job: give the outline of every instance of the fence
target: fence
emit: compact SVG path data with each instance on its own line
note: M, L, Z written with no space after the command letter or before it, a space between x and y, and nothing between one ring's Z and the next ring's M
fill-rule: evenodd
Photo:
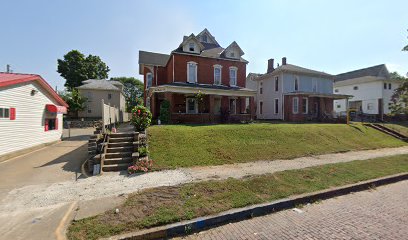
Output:
M107 127L107 126L111 126L116 123L123 122L128 122L130 119L130 114L126 112L119 110L117 107L113 106L108 105L110 104L105 104L103 98L101 102L102 112L102 122L104 127L103 129Z

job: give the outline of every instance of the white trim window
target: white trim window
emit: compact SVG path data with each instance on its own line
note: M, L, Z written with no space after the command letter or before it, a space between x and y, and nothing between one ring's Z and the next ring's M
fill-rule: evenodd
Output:
M308 98L304 97L302 99L302 113L304 114L308 114Z
M279 78L277 75L275 78L275 92L278 92L279 90Z
M194 98L186 98L186 113L189 114L197 114L198 112L198 104L196 99Z
M193 62L188 62L187 65L187 82L192 83L197 83L197 63Z
M294 97L292 101L292 110L293 114L297 114L299 111L299 99L298 97Z
M149 72L149 73L146 74L147 83L146 87L148 88L152 86L153 78L153 74Z
M279 114L279 99L277 98L275 99L274 100L274 112L275 114Z
M214 68L214 85L221 85L222 83L222 66L220 65L215 65L213 66Z
M318 88L317 79L313 79L312 81L313 87L313 92L318 92Z
M10 118L10 110L9 108L1 107L0 108L0 118L6 118L6 119Z
M294 91L299 91L299 78L296 76L294 80Z
M230 114L236 114L236 99L234 98L230 98L229 101L229 108Z
M192 42L190 42L189 45L189 51L194 52L195 50L195 44Z
M237 67L230 67L229 70L230 82L230 86L236 86L237 84L237 69L238 71Z

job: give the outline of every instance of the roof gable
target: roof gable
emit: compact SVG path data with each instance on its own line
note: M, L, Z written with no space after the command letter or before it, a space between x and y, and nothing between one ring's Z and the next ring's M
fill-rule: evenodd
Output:
M82 82L86 84L84 84L81 86L77 87L77 89L81 89L100 90L104 90L121 91L121 87L124 85L117 81L112 81L104 79L100 80L90 79Z
M220 54L224 57L229 58L239 59L244 53L243 51L235 41L234 41ZM237 51L238 55L234 55L233 57L230 53L234 52L235 54L235 50Z
M197 40L198 38L200 42L214 45L217 47L221 47L220 46L213 35L209 32L207 28L204 29L204 30L200 32L197 36ZM203 41L203 36L205 36L207 37L207 41Z
M40 84L40 86L50 94L57 102L63 106L68 107L68 105L54 90L40 75L32 74L28 74L8 73L0 72L0 88L3 87L10 86L22 83L32 82L36 82Z
M374 77L389 79L390 78L390 74L385 64L382 64L378 65L366 68L356 70L336 75L335 77L335 81L341 81L358 78L365 77L369 76Z
M205 48L204 46L197 38L194 34L192 34L188 37L183 39L183 41L180 45L180 47L183 47L191 41L195 42L198 46L200 50L200 52Z

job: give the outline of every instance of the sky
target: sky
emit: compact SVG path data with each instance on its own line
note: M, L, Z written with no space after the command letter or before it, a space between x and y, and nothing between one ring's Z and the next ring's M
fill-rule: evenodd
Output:
M266 73L267 59L274 58L279 64L282 57L287 57L288 63L334 74L385 63L390 71L396 71L405 75L408 71L408 52L400 51L408 42L408 1L350 0L327 1L323 0L290 0L248 1L210 0L204 1L124 0L0 0L0 71L5 71L7 63L14 72L40 74L55 88L62 89L65 81L57 72L57 59L61 59L69 51L75 49L86 55L90 54L99 56L110 67L109 77L127 76L142 79L138 71L138 51L142 50L168 54L179 46L184 35L197 34L206 27L222 47L226 47L235 40L245 52L244 58L249 61L247 72Z

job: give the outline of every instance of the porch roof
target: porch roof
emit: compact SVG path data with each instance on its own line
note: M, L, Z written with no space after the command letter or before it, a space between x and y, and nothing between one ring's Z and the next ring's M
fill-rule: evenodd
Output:
M149 95L155 92L167 92L187 94L193 94L199 91L205 94L211 95L232 96L252 97L256 95L256 91L246 88L236 87L232 87L221 85L200 84L190 83L183 83L179 82L177 83L171 83L153 87L149 87Z
M353 96L353 95L335 94L322 93L310 92L289 92L291 93L286 93L283 95L305 95L309 97L319 97L323 98L338 99L345 99L352 98Z

